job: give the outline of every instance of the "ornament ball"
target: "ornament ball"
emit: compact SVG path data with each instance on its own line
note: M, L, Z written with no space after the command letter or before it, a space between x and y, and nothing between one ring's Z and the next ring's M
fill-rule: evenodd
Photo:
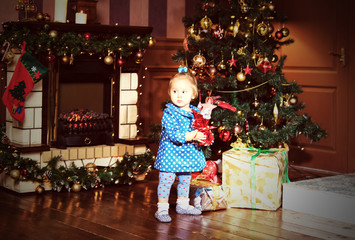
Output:
M69 57L67 56L63 56L62 59L61 59L63 64L68 64L69 62Z
M58 32L56 30L52 30L49 32L49 36L53 38L56 38L58 36Z
M230 131L226 129L224 129L220 131L219 136L221 140L225 142L229 141L232 137L232 135Z
M242 128L239 124L236 124L234 128L234 133L236 134L240 134L241 133L243 129Z
M35 192L39 195L43 194L44 190L45 189L41 186L39 185L35 188Z
M84 37L87 41L90 40L91 36L91 34L87 32L88 33L84 33L83 35Z
M16 180L19 179L20 175L20 171L18 169L14 169L10 171L10 176L14 179Z
M281 40L283 38L283 34L281 30L277 30L279 31L276 31L275 35L276 39Z
M81 190L82 186L80 183L77 183L73 184L72 188L73 192L79 192Z
M298 101L297 97L291 97L289 100L290 104L293 105L297 103Z
M104 59L104 63L108 65L111 65L113 62L113 57L109 55L110 56L106 56Z
M246 77L246 76L243 72L239 72L237 75L237 80L241 82L245 81Z
M289 34L289 29L285 27L284 26L281 30L283 37L287 37Z

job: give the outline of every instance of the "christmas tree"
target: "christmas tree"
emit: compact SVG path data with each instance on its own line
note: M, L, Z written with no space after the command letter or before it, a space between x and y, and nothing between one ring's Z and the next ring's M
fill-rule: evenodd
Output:
M180 50L173 56L173 60L188 68L198 78L200 93L200 104L201 110L206 118L210 118L210 124L216 127L215 134L215 141L211 149L219 152L230 148L230 143L237 143L241 146L264 149L278 147L284 147L284 143L289 144L297 137L302 134L312 141L318 141L328 134L306 114L301 112L306 106L296 98L302 91L301 87L294 81L287 81L282 71L286 56L278 56L278 49L294 42L289 36L289 31L286 25L286 17L276 11L275 6L271 0L201 0L196 7L195 16L183 18L187 34L183 44L184 50Z

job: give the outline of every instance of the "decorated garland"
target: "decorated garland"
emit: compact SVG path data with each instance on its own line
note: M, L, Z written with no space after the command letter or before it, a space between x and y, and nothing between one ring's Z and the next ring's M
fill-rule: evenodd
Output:
M62 62L65 63L69 62L69 58L72 61L74 57L83 54L96 55L99 57L111 57L116 51L123 58L127 57L135 53L136 63L140 63L143 58L143 54L146 48L154 44L154 40L150 34L143 36L135 34L128 36L120 36L117 34L110 38L101 34L92 34L89 32L83 33L69 32L59 33L57 30L51 29L49 24L44 24L42 28L38 31L32 31L28 28L14 24L9 27L5 22L4 27L5 31L0 34L0 44L5 47L5 43L9 43L11 49L19 48L25 40L27 43L26 51L34 55L42 54L46 56L49 62L53 61L56 57L61 57ZM6 53L4 47L1 50L1 56ZM112 64L112 61L107 61L105 58L105 64ZM7 54L13 55L10 50ZM11 56L6 58L11 60ZM10 60L5 63L11 62Z
M46 182L50 183L53 190L60 191L64 188L70 191L80 191L82 188L86 190L112 184L132 184L135 180L135 176L148 173L151 169L154 158L150 151L139 155L130 155L126 153L121 161L118 161L111 166L98 168L94 163L89 163L84 167L77 167L73 162L69 167L61 166L57 166L61 156L54 157L49 161L47 165L41 168L37 161L27 158L20 157L20 154L9 145L9 140L4 131L3 126L0 133L1 140L0 145L0 174L4 171L16 180L38 182L39 186L35 190L38 194L43 192L43 186Z

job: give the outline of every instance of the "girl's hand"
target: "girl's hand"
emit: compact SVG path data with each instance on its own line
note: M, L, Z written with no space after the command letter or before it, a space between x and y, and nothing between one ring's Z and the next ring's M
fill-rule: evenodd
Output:
M206 135L204 133L197 131L199 130L194 130L194 131L186 133L186 141L195 141L202 142L206 140Z

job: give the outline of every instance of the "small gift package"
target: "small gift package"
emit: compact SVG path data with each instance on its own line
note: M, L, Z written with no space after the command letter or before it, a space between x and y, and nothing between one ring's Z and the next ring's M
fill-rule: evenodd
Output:
M282 187L282 183L288 182L287 167L287 159L288 147L284 148L270 149L265 150L252 148L233 148L223 153L222 162L222 186L230 186L230 194L228 200L228 207L236 207L257 209L274 210L278 209L281 205Z
M203 211L213 211L217 210L226 209L228 208L228 201L227 201L229 194L229 188L221 185L210 185L212 186L199 187L196 189L194 203L195 208L199 208Z

